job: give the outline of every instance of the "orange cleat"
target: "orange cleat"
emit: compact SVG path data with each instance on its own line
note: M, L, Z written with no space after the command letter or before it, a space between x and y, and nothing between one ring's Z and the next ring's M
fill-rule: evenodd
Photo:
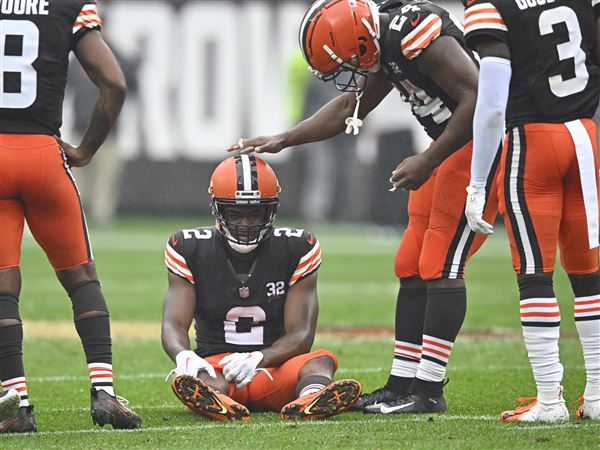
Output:
M198 378L188 375L183 375L174 378L172 382L172 387L173 391L180 401L195 413L214 420L224 421L249 420L250 414L248 409L227 396L212 389Z
M284 419L317 419L329 417L338 414L347 410L357 401L362 391L362 386L357 380L347 379L334 382L321 390L311 395L305 395L284 406L281 411L281 417Z

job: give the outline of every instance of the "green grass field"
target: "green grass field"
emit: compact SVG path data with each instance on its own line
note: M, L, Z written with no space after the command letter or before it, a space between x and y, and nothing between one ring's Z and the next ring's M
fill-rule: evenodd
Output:
M111 310L114 333L114 364L117 392L127 397L143 418L143 429L134 431L115 431L93 427L89 414L89 385L84 357L71 325L71 306L45 258L32 239L25 239L23 246L23 288L21 306L26 338L24 351L30 398L35 407L39 432L35 435L0 435L0 448L298 448L600 448L600 423L571 421L560 425L513 425L497 421L499 411L516 406L516 397L535 395L531 372L520 335L517 291L503 230L489 240L471 262L468 277L468 315L449 364L446 398L450 408L447 414L432 416L368 416L361 413L347 413L326 421L292 423L280 421L278 414L255 414L248 423L225 424L212 422L191 414L176 400L164 378L173 365L163 352L157 332L166 280L162 247L173 230L209 223L188 218L179 220L129 219L121 221L112 232L92 232L95 255L104 291ZM330 226L314 229L323 247L324 261L319 277L320 319L316 347L327 347L338 354L340 366L337 378L357 378L368 392L386 381L393 349L393 321L397 284L393 271L393 260L399 236L367 228ZM559 271L555 279L563 317L561 357L565 366L565 396L570 406L581 395L585 381L581 352L572 318L573 298L565 276ZM340 328L357 330L342 333Z

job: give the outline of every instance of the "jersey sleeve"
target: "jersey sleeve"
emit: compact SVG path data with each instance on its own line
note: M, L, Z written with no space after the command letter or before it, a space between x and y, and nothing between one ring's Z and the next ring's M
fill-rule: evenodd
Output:
M600 0L592 0L592 6L594 11L594 15L596 19L596 20L600 19Z
M505 43L508 43L508 30L507 25L499 10L492 2L483 0L474 0L476 1L467 2L468 6L465 10L465 24L464 28L467 45L474 50L474 44L477 39L484 36L495 38Z
M289 287L291 287L299 281L318 270L321 264L321 247L319 242L314 235L308 232L304 232L300 237L295 239L294 245L297 249L293 249L301 256L289 281Z
M184 242L183 233L180 231L171 236L166 245L164 257L165 257L165 263L169 271L185 279L192 284L195 284L195 281L186 259L186 254L184 246Z
M102 21L99 15L96 0L85 0L80 3L81 8L76 12L77 14L72 25L72 32L73 44L75 44L88 32L92 30L101 30Z
M404 22L400 29L401 37L401 50L404 56L408 60L412 60L416 58L441 35L443 26L442 18L437 14L422 7L416 7L403 14L400 23Z

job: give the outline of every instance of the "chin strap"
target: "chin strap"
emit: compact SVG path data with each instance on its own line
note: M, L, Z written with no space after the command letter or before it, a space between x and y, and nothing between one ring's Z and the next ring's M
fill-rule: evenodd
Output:
M356 92L356 104L353 116L346 118L345 123L347 126L345 132L348 135L352 133L355 136L359 134L360 128L363 124L362 120L358 118L358 113L360 104L360 100L364 92Z

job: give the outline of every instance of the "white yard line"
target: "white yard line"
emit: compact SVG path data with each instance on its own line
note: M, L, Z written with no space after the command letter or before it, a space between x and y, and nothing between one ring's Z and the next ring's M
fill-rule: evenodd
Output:
M258 423L227 423L199 422L195 425L183 426L148 427L135 430L105 430L97 428L80 430L44 431L29 435L5 435L2 439L13 438L25 439L29 437L42 436L53 436L87 434L116 433L148 433L202 430L237 427L247 429L283 428L290 427L294 428L301 427L321 427L326 426L333 427L338 426L347 427L354 424L371 424L390 423L394 418L383 419L374 417L355 420L335 421L337 420L280 422ZM537 430L573 428L582 428L579 424L570 422L558 424L524 426L512 424L502 424L496 416L480 415L434 415L434 421L461 421L488 422L495 423L504 430L510 431L525 432L529 430ZM430 415L411 417L409 421L416 422L429 422ZM586 424L585 431L600 428L600 423ZM167 408L167 406L160 406L160 408Z

